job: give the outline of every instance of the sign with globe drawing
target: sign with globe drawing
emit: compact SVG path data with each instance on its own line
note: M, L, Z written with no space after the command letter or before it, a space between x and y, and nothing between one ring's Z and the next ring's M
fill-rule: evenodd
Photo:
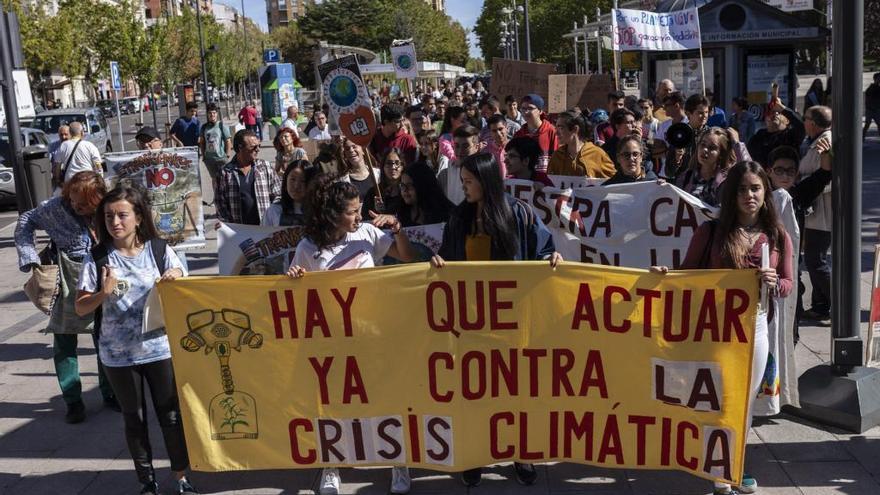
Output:
M418 65L414 45L410 42L399 42L395 41L392 45L390 49L391 54L396 76L399 79L405 79L412 80L418 78Z
M335 120L339 129L345 137L361 146L368 146L372 137L376 130L375 116L372 111L370 97L362 78L355 54L343 57L321 64L318 68L325 100L330 108L330 120Z

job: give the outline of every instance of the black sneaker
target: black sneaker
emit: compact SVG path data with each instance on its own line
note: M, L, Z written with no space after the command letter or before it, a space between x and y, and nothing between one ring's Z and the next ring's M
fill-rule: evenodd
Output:
M112 396L108 398L104 398L103 403L104 407L117 412L121 412L121 407L118 402L115 396Z
M140 492L139 491L140 495L159 495L159 487L157 481L150 481L142 484L142 488Z
M198 495L199 493L192 485L187 478L183 478L177 481L177 489L176 493L179 495Z
M86 416L85 413L85 407L82 401L75 402L77 403L68 404L67 408L67 412L65 418L66 423L71 424L75 424L80 423L84 421Z
M515 475L518 482L522 485L528 486L532 485L536 482L538 475L536 470L533 464L517 463L515 461L514 465Z
M470 487L475 487L479 485L481 481L482 468L476 468L461 472L461 479L464 485Z

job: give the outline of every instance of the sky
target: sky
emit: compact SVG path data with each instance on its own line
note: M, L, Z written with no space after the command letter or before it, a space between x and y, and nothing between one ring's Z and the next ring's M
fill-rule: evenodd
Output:
M483 0L446 0L446 12L449 16L462 24L466 29L471 30L480 14L483 4ZM264 0L244 0L244 4L245 14L256 21L264 30L268 30L266 12L266 5ZM481 57L481 53L477 44L476 38L473 34L469 34L470 55L477 58ZM215 2L231 6L241 11L241 0L215 0Z

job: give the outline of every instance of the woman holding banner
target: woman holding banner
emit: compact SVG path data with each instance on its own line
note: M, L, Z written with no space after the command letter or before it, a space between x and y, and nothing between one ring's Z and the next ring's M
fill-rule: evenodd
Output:
M550 266L555 268L563 259L556 249L550 232L536 216L529 205L505 193L499 165L491 153L478 153L463 160L460 174L466 199L453 209L451 216L444 229L442 245L438 254L432 258L432 265L441 269L447 261L494 261L549 260ZM520 484L533 485L537 478L537 472L532 464L514 463L515 475ZM481 480L482 467L462 472L462 482L469 487L477 486Z
M263 218L261 224L265 226L285 226L302 225L304 221L305 199L307 185L317 172L317 168L313 166L306 160L297 160L288 164L283 176L283 187L281 193L280 200L273 203L269 208Z
M177 486L176 494L188 495L197 493L184 475L189 463L171 360L169 341L163 329L144 331L144 312L148 296L157 279L172 280L186 275L185 269L171 247L158 238L146 193L140 188L121 186L107 193L97 209L97 244L84 259L75 307L77 314L82 316L95 312L95 326L99 344L99 356L122 410L128 447L142 488L141 494L158 495L159 489L152 464L153 456L148 434L144 382L148 387Z
M763 290L769 293L771 303L766 307L759 307L755 331L755 339L750 388L753 406L754 398L761 387L769 351L768 324L774 312L773 300L787 297L793 287L793 279L791 259L792 245L790 238L779 221L777 211L773 204L770 181L762 166L756 162L739 162L730 169L721 196L721 206L718 220L707 222L700 226L691 240L686 256L682 264L681 269L755 269ZM743 478L742 485L734 491L728 484L716 483L714 495L725 495L737 493L754 493L757 487L755 478L747 474ZM655 266L650 269L656 273L667 273L669 268L663 266Z
M383 257L387 255L404 262L409 262L414 259L415 253L406 235L400 235L401 223L392 215L373 215L372 224L362 222L362 207L358 189L351 184L326 175L318 176L308 193L305 227L305 237L298 243L295 255L286 275L293 278L303 277L307 272L343 269L370 268L380 264ZM325 468L322 473L320 491L321 495L333 495L339 493L340 478L338 468ZM411 481L407 467L392 467L391 493L399 494L408 493ZM392 233L383 232L380 228L388 227Z
M646 181L653 181L657 180L657 175L653 172L649 154L647 153L640 135L628 135L620 139L616 144L618 171L614 176L602 183L603 186L610 185Z

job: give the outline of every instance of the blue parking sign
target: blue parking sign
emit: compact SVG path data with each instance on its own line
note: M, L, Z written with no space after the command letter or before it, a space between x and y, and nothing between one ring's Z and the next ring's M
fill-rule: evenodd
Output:
M118 62L112 61L110 63L110 71L112 88L117 91L122 90L122 84L121 77L119 69Z
M268 49L264 51L264 63L275 63L280 62L281 54L279 49Z

